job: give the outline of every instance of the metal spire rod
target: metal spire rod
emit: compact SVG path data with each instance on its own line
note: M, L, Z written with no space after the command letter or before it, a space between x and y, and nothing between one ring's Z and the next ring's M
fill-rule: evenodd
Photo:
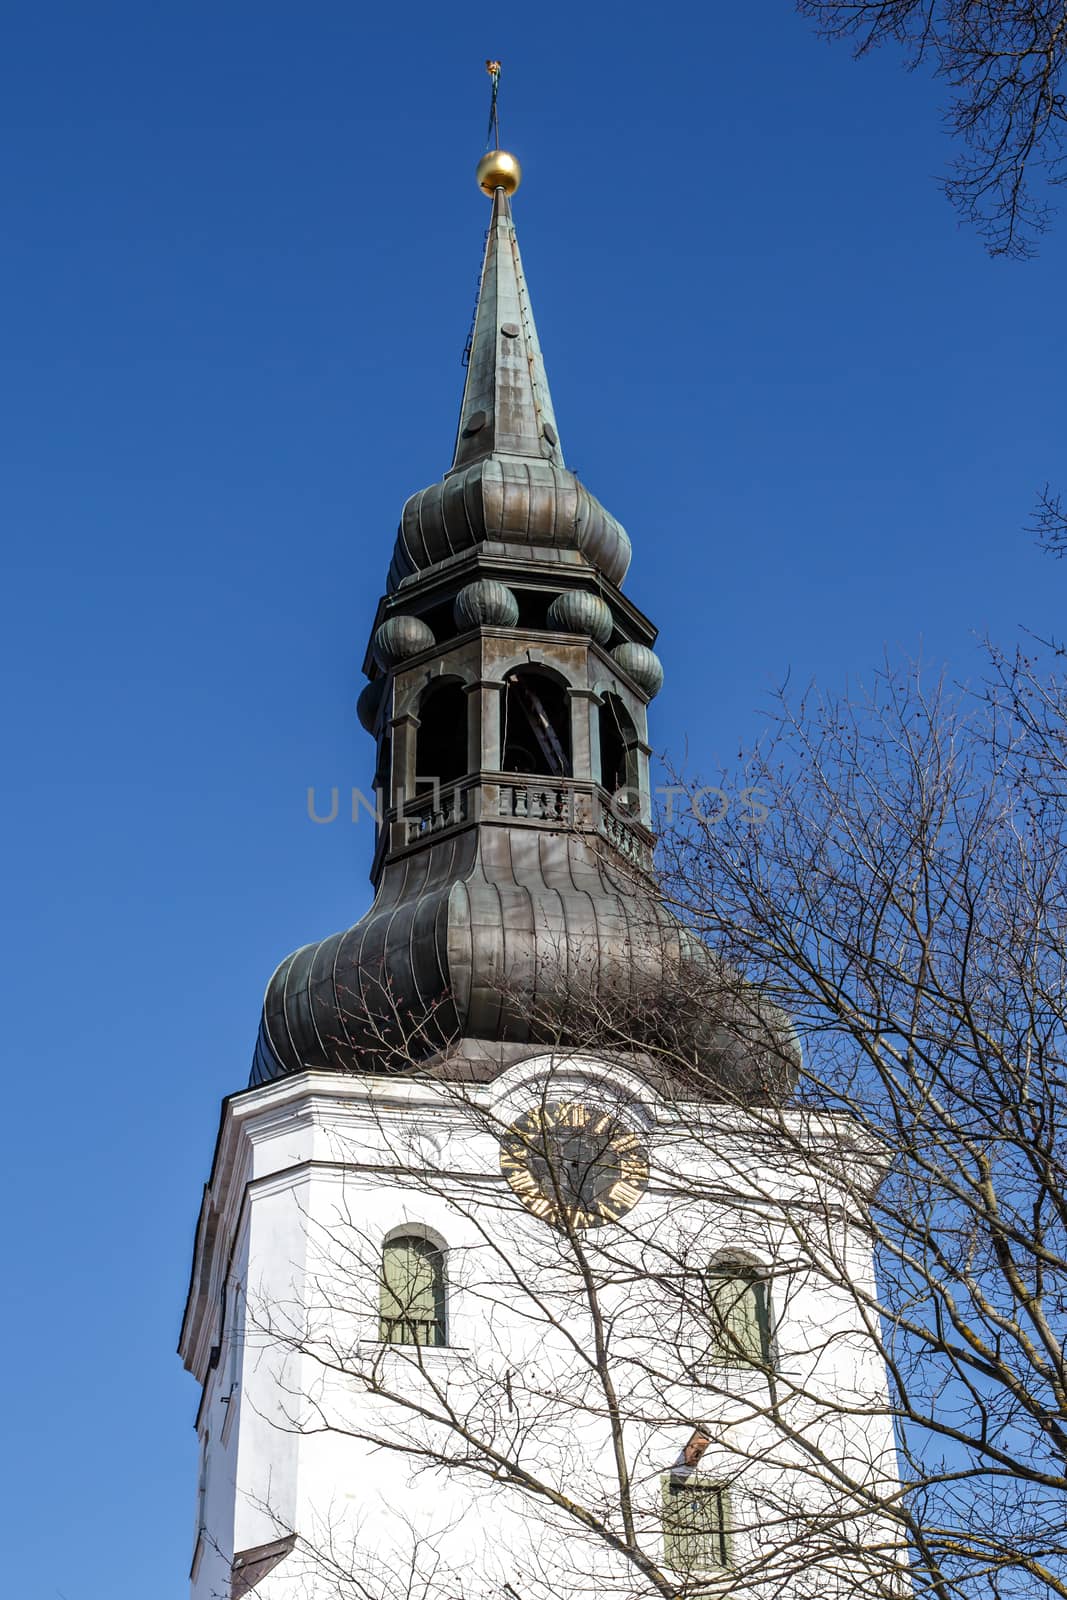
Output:
M492 85L490 110L486 146L487 150L494 148L500 149L500 141L498 111L498 93L501 64L498 60L487 59L486 64L486 70L490 77Z

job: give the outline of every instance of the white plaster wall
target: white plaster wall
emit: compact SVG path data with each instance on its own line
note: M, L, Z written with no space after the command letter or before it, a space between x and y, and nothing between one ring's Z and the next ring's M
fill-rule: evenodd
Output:
M217 1363L210 1370L203 1392L197 1429L202 1451L205 1433L208 1439L208 1474L206 1495L202 1501L198 1483L195 1505L192 1594L200 1600L215 1600L229 1596L231 1559L234 1547L234 1521L238 1498L238 1451L240 1439L240 1393L244 1356L240 1314L234 1316L234 1295L247 1279L247 1229L242 1227L237 1235L226 1242L230 1268L225 1277L227 1312L219 1305L221 1338Z
M427 1470L422 1459L351 1436L360 1432L412 1448L441 1429L363 1392L348 1374L378 1371L400 1393L445 1395L463 1413L512 1371L525 1394L538 1382L548 1398L532 1432L534 1470L587 1504L613 1506L611 1458L604 1419L589 1412L581 1367L568 1343L569 1273L553 1231L520 1209L499 1174L494 1134L462 1099L431 1086L310 1074L234 1098L223 1126L213 1188L220 1218L210 1279L242 1282L248 1301L237 1388L228 1390L227 1329L187 1326L182 1343L194 1371L214 1343L222 1347L217 1369L207 1371L202 1420L212 1437L206 1526L193 1600L228 1594L230 1557L294 1530L319 1556L311 1562L298 1549L258 1583L261 1600L334 1600L347 1593L329 1563L350 1570L353 1544L366 1591L385 1598L420 1593L432 1565L445 1593L499 1594L507 1583L525 1600L535 1591L630 1595L641 1589L629 1567L556 1513L532 1510L527 1495L461 1470ZM654 1168L649 1191L622 1225L605 1231L621 1281L601 1294L612 1324L613 1370L626 1389L627 1447L639 1487L639 1518L650 1554L659 1556L659 1482L686 1438L680 1419L700 1416L714 1437L700 1470L737 1472L738 1453L753 1458L732 1492L739 1563L783 1536L790 1499L811 1506L827 1493L796 1446L767 1434L763 1380L736 1371L721 1374L721 1392L692 1393L677 1360L687 1337L646 1272L680 1250L739 1249L771 1267L791 1253L778 1202L811 1189L802 1172L778 1170L738 1142L728 1119L695 1142L637 1081L598 1067L600 1089L628 1098L648 1122ZM792 1402L789 1421L820 1442L829 1457L892 1480L895 1468L881 1363L857 1328L853 1298L816 1277L795 1274L774 1284L776 1357L802 1397ZM449 1348L415 1353L378 1344L378 1260L385 1235L408 1226L446 1241L449 1249ZM540 1080L536 1062L477 1092L480 1109L507 1121ZM840 1221L828 1220L827 1246L859 1281L871 1281L869 1254ZM833 1592L825 1572L773 1584L783 1600ZM562 1326L533 1320L522 1280L544 1291ZM840 1395L845 1413L815 1420L816 1403ZM685 1199L685 1175L699 1174L700 1201ZM571 1087L591 1097L594 1090L576 1066Z

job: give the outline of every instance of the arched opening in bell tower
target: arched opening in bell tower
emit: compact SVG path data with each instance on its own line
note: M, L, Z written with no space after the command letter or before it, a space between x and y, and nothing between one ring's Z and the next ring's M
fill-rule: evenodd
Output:
M434 684L423 695L418 708L418 726L416 738L415 773L417 792L451 784L468 773L468 695L460 683L453 681Z
M599 708L600 784L612 796L621 795L628 809L636 812L640 806L640 776L637 751L638 735L636 727L621 699L616 694L606 693Z
M502 771L549 777L571 777L572 766L569 699L564 684L546 672L533 668L523 668L507 675L501 702L501 723L500 742Z

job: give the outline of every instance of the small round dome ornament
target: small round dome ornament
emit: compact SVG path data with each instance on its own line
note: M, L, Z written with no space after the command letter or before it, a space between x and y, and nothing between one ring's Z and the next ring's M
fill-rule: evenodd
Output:
M477 164L476 180L480 189L491 198L499 187L510 196L518 189L522 176L521 166L516 157L509 152L499 149L493 149L485 153Z
M436 641L432 630L421 618L404 615L395 615L386 619L375 632L373 643L373 653L380 667L386 671L432 647Z
M514 593L504 584L496 580L482 579L467 585L457 595L454 604L454 618L460 630L482 626L515 627L519 618L519 606Z
M384 695L387 679L379 678L367 683L359 694L356 704L357 717L365 731L374 734L379 711Z
M616 647L611 653L613 658L621 669L652 700L663 686L664 674L662 664L654 651L640 643L624 642Z
M607 644L614 630L614 619L610 608L601 598L585 591L577 590L567 592L557 597L549 608L547 619L550 628L563 632L587 635L603 646Z

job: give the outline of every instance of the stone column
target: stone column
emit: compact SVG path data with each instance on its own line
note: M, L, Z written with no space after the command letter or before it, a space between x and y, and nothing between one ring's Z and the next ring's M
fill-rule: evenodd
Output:
M651 746L636 738L627 745L628 755L631 750L636 760L637 775L637 785L640 795L639 819L647 826L651 826L651 797L650 766Z
M599 699L594 690L578 687L571 687L566 691L570 702L571 722L572 773L577 781L600 782L600 756L598 715Z
M389 723L391 752L389 805L395 814L390 831L390 848L395 850L407 844L406 822L402 814L405 804L414 797L417 732L420 720L412 713L405 713L393 718Z
M476 713L469 718L469 771L474 772L499 771L502 758L500 743L500 698L504 689L503 681L481 678L465 686L467 693L474 698Z

